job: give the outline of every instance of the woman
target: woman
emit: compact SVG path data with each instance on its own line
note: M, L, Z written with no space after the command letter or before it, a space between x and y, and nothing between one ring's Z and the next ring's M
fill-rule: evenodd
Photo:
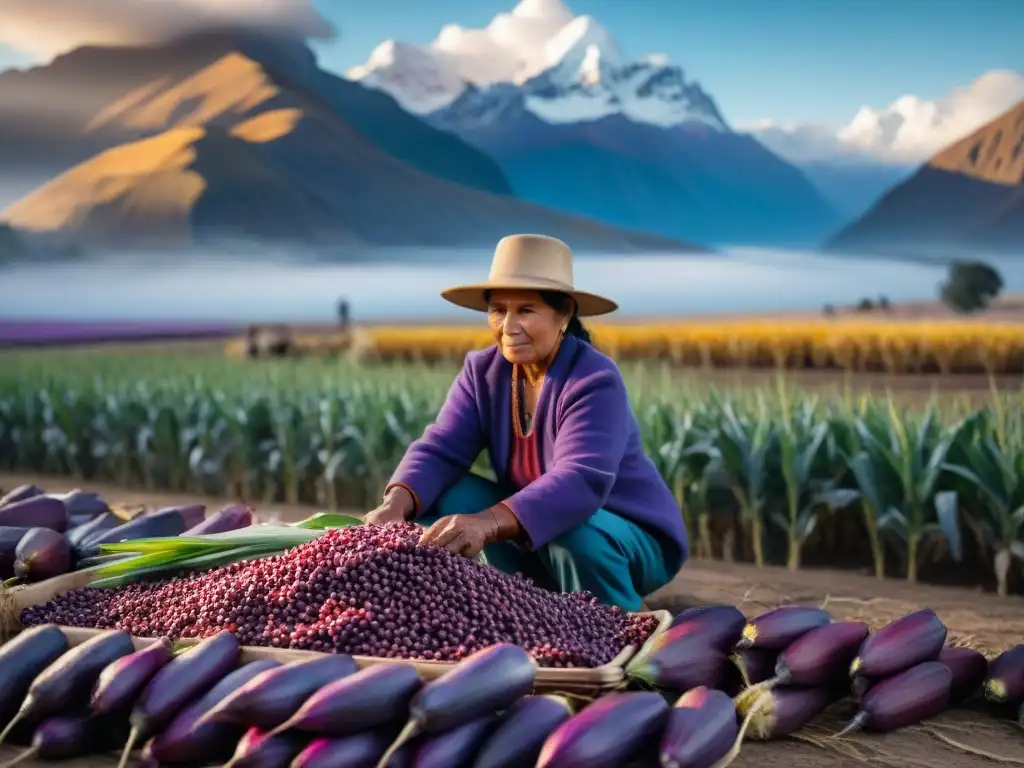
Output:
M558 239L536 235L517 235L503 238L496 248L488 282L448 289L441 296L460 307L487 312L496 346L469 354L434 424L409 448L386 489L383 503L366 517L369 523L415 520L427 527L421 539L472 559L482 552L487 563L509 573L521 572L541 585L562 591L590 591L602 602L630 611L641 610L644 596L669 582L688 557L686 532L674 498L643 449L638 426L617 365L593 347L579 317L610 313L618 307L612 300L574 289L571 249ZM469 472L485 446L499 481L492 482Z

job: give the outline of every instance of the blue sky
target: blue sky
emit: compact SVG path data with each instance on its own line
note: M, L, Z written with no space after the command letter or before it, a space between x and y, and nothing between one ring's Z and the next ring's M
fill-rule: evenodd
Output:
M573 12L592 15L609 30L628 54L664 53L705 86L733 125L765 117L796 122L847 122L862 104L880 107L908 92L931 100L993 68L1024 70L1024 49L1020 34L1024 27L1024 0L565 0ZM420 44L430 42L444 23L454 22L467 27L484 27L495 14L512 9L517 0L313 0L322 13L332 19L342 32L338 41L318 46L323 65L339 72L364 61L376 44L389 37ZM0 46L0 68L31 63L25 56Z
M665 53L712 92L730 123L744 123L764 116L787 121L848 121L862 104L880 107L908 92L931 100L993 68L1024 69L1024 0L564 0L576 14L591 14L610 31L628 54ZM342 70L364 61L379 41L391 37L413 43L429 43L445 23L453 22L468 27L484 27L496 13L511 10L517 0L316 0L319 8L336 21L344 36L322 52L324 64Z

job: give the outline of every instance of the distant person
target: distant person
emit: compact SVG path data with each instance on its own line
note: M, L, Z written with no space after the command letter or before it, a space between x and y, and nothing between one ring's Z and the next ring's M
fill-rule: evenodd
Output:
M618 306L609 299L574 289L572 251L561 240L537 235L513 235L498 242L487 282L447 289L440 295L458 306L486 313L496 345L469 354L435 422L408 449L386 488L382 504L368 514L367 522L380 523L415 520L427 527L421 540L473 559L482 552L487 563L507 573L522 572L544 587L565 592L589 590L602 602L633 612L642 608L644 596L669 582L688 557L687 534L673 495L644 451L637 422L617 364L594 348L580 318L613 312ZM499 480L492 482L469 471L485 446Z
M343 332L347 331L349 327L350 317L350 309L349 302L343 298L338 304L338 309L339 323L340 327Z

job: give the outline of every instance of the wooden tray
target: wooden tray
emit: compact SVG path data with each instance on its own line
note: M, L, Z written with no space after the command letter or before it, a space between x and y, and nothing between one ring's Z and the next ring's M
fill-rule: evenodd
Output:
M618 688L626 680L625 667L637 652L637 647L630 645L625 648L610 662L595 668L538 668L535 687L538 692L561 692L592 696ZM95 578L91 570L82 570L45 581L8 590L2 601L7 604L1 608L6 614L2 623L13 628L21 626L17 619L24 608L45 603L62 594L88 585ZM393 663L412 664L424 680L436 679L454 666L454 662L419 661L388 659L366 656L353 656L359 667ZM320 652L248 646L243 646L241 659L243 663L259 659L273 659L284 663L317 657ZM640 614L657 616L659 624L643 647L647 648L653 640L670 626L673 617L668 611L653 611ZM71 645L79 644L104 630L62 627ZM156 642L156 638L135 637L134 641L137 648L142 648ZM196 644L198 639L179 641L183 644Z

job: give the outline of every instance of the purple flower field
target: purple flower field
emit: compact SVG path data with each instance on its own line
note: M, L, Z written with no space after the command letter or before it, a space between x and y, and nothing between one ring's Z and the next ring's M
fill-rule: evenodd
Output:
M80 322L56 320L20 320L0 319L0 346L32 346L78 344L121 341L141 341L169 339L210 338L230 336L238 332L239 327L228 324L176 322L117 321Z

